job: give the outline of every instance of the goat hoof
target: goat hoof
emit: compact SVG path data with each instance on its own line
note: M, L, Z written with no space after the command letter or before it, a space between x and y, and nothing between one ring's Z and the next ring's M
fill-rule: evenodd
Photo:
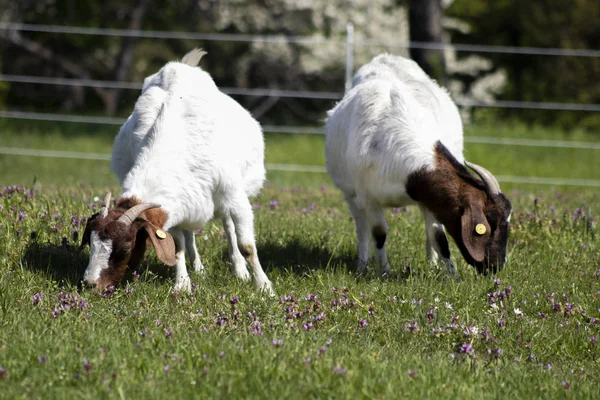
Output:
M191 280L188 278L175 283L174 290L181 293L191 293Z

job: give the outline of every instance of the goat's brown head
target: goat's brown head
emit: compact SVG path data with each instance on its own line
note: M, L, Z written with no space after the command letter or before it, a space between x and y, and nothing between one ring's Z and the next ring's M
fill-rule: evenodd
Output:
M485 186L474 190L465 190L461 200L462 215L460 219L460 240L455 239L462 254L466 261L475 267L479 273L486 274L490 272L495 273L503 268L506 260L506 251L509 229L509 224L512 208L510 201L500 190L497 180L487 169L475 164L464 162L467 166L477 173Z
M502 193L495 177L486 168L465 161L467 166L477 173L479 180L470 174L466 167L457 161L443 144L439 141L435 147L435 170L424 169L410 177L407 186L407 190L410 196L430 209L454 239L466 262L473 266L482 274L494 273L502 269L506 260L506 250L508 238L509 223L512 207L507 197Z
M111 194L107 193L103 205L99 212L88 218L80 248L81 250L86 244L90 244L90 260L83 278L84 282L99 291L109 286L118 284L124 277L127 267L134 268L142 261L149 240L152 243L160 260L170 266L175 265L175 246L172 236L160 229L166 220L165 213L157 210L161 205L150 203L142 203L133 198L124 198L119 200L114 209L109 209Z

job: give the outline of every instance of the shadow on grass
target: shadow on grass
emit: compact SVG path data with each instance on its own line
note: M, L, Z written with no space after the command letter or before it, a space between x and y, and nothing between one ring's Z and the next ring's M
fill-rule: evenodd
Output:
M23 261L26 267L35 272L41 272L60 285L70 284L71 285L78 285L82 278L88 262L88 255L84 252L77 253L77 247L69 244L37 243L37 241L33 241L27 246Z
M279 244L275 242L269 242L258 246L258 253L262 264L266 272L277 269L289 272L298 275L304 275L309 273L314 270L325 269L336 271L341 270L355 270L355 261L353 255L341 252L333 253L329 249L320 247L310 246L301 243L299 239L294 239L284 244ZM228 258L226 251L223 257Z
M89 261L89 252L85 251L78 252L78 246L73 245L66 243L62 244L44 243L40 243L33 241L27 246L23 260L25 266L32 271L42 273L50 279L56 282L59 286L66 285L78 286L81 290L82 278ZM154 258L147 257L136 270L139 274L145 273L147 279L151 280L164 281L171 279L173 273L171 269L160 263L154 262ZM121 284L133 280L132 271L128 270Z
M355 252L336 251L332 252L329 248L307 246L298 239L294 239L287 243L283 244L272 242L260 245L257 250L266 273L273 270L280 270L301 276L306 275L315 270L325 270L335 272L352 273L358 280L365 280L382 279L377 273L373 258L369 263L368 272L363 275L356 275L357 256ZM396 270L392 270L389 277L385 278L394 280L405 281L409 279L412 268L407 259ZM224 259L229 259L225 251L223 255Z

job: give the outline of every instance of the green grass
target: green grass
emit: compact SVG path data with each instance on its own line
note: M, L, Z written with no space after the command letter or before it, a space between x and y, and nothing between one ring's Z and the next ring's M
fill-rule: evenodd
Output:
M482 277L462 261L456 247L451 248L462 281L458 283L426 263L424 225L416 208L386 213L390 227L388 253L393 272L391 279L355 276L356 241L353 224L339 192L329 184L325 174L270 173L268 185L254 201L258 255L278 294L274 299L254 290L250 283L237 281L230 272L223 230L219 223L209 223L196 238L206 271L205 275L192 274L193 295L173 294L172 271L160 265L151 250L136 279L131 272L113 294L98 295L78 288L89 252L76 252L83 222L108 189L120 193L106 162L76 162L54 159L0 156L0 183L26 185L30 189L5 189L0 198L0 369L0 392L3 398L379 398L596 398L600 348L591 338L600 336L600 242L595 219L600 212L599 191L524 185L503 185L514 207L508 264L496 277ZM91 138L52 130L47 137L26 128L19 134L2 131L3 146L109 153L113 133L93 132ZM322 138L267 135L267 162L317 165L323 162ZM540 149L520 148L518 155L497 146L497 152L466 146L473 159L501 175L518 174L517 160L530 165L546 157ZM592 169L585 149L573 160L561 157L542 171L552 177L568 163ZM510 288L510 296L492 306L488 296ZM474 352L462 353L461 346L471 344Z
M597 161L600 149L574 149L546 148L465 143L465 155L468 160L483 165L499 176L549 177L571 179L600 179L598 168L591 168ZM94 126L78 124L2 121L0 127L1 147L15 147L22 148L110 154L114 137L119 127L113 126ZM0 154L0 185L16 184L30 185L35 181L44 184L77 184L84 182L100 186L116 184L116 180L108 168L108 161L98 161L5 155ZM323 166L325 162L323 150L325 137L318 135L297 135L266 133L265 137L266 143L266 162L270 164L291 164ZM578 131L568 132L511 124L470 126L466 128L465 136L486 136L508 138L567 140L598 142L598 135ZM298 173L270 170L267 179L275 186L294 186L311 187L331 183L327 175L322 173ZM504 190L527 188L531 185L500 182ZM580 190L576 187L565 186L564 190Z

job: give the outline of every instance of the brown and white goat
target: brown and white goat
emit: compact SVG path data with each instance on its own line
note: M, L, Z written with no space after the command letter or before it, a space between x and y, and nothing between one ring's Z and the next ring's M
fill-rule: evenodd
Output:
M356 224L358 240L358 273L363 272L369 259L370 237L375 240L375 258L382 274L388 274L390 269L385 249L388 226L382 208L416 204L420 207L426 224L427 254L433 260L441 259L454 277L456 273L450 258L450 252L445 230L453 237L465 260L483 274L501 269L505 262L511 204L505 195L501 193L497 180L485 168L465 161L463 155L463 136L462 125L458 111L448 94L426 75L416 63L405 58L383 54L359 69L354 79L354 85L330 112L326 125L326 152L327 169L335 185L342 190ZM481 180L470 174L465 165L474 170Z
M250 280L247 263L257 288L273 293L271 283L260 265L255 243L253 213L249 198L259 193L265 178L264 155L264 141L260 125L240 104L220 91L209 74L196 66L204 52L194 49L179 62L169 62L158 72L145 79L142 92L131 115L116 136L112 154L111 167L121 183L123 191L114 208L109 208L108 196L101 211L90 218L81 245L91 244L90 261L84 276L85 283L100 289L119 283L128 267L134 268L143 256L147 243L152 243L160 260L166 264L175 266L175 290L190 291L191 285L185 262L186 250L195 271L203 271L193 233L215 217L220 217L223 223L233 272L239 279Z

